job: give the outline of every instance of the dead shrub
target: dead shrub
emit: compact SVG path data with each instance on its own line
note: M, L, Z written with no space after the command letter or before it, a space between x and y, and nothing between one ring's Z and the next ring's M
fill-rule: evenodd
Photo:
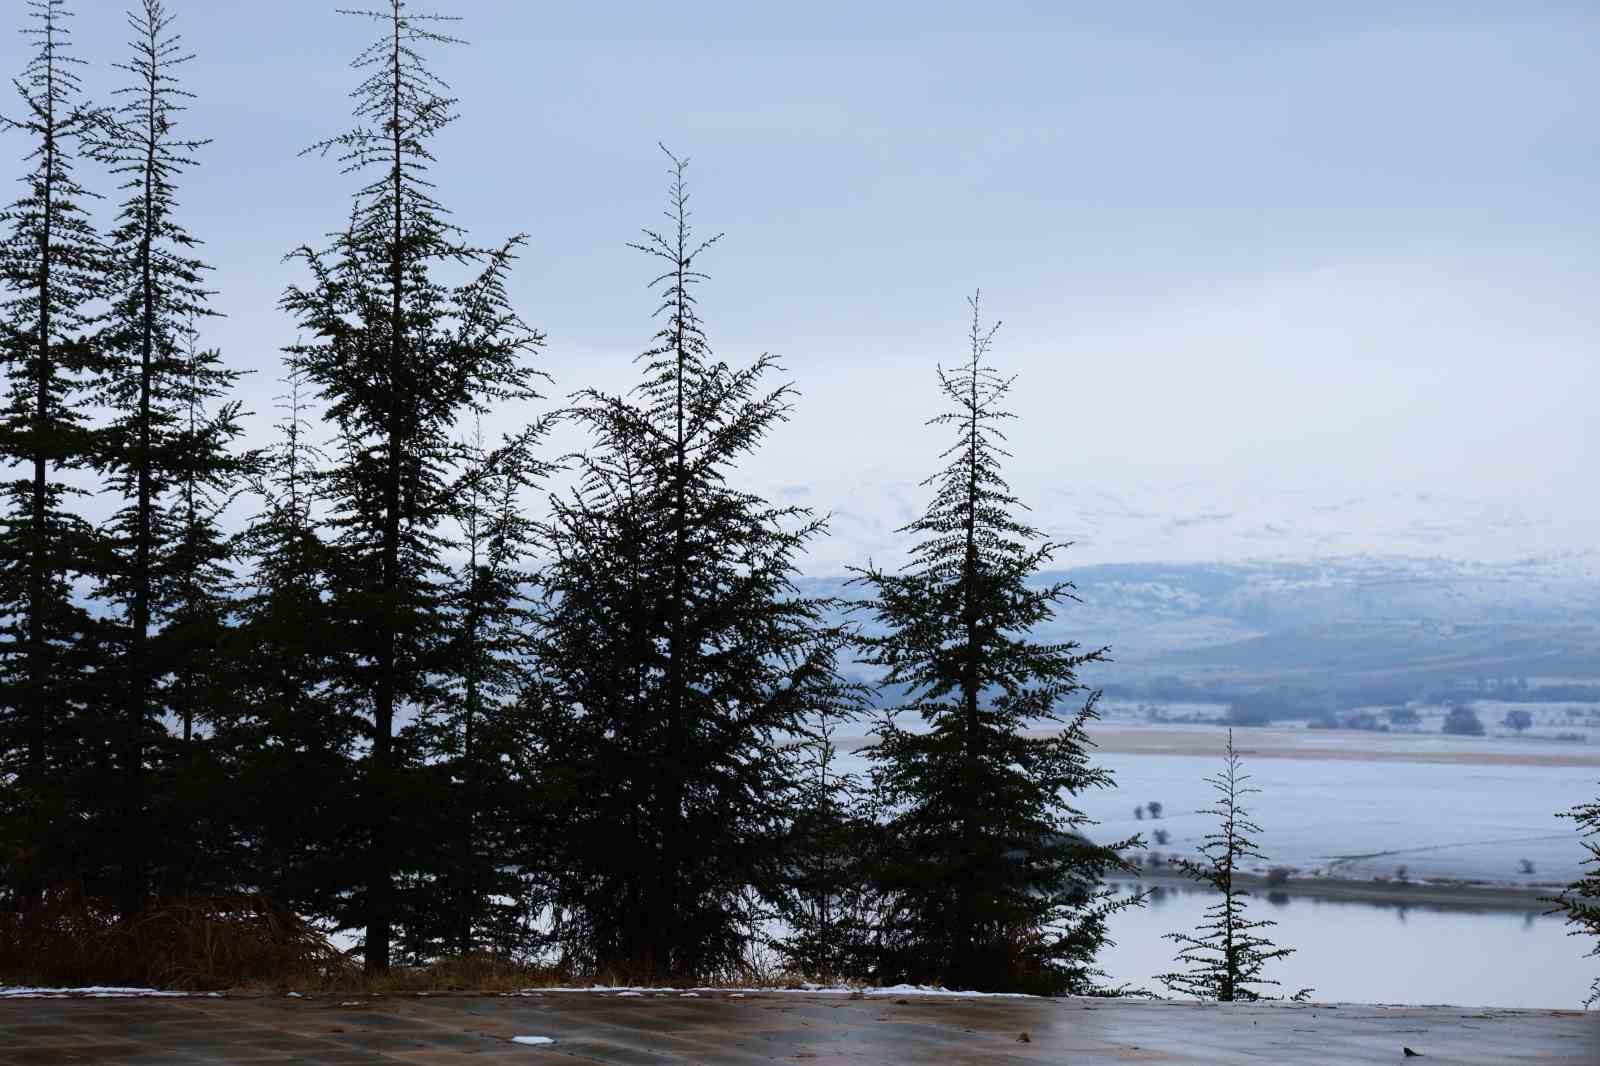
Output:
M86 898L71 892L57 892L28 913L0 915L0 979L7 983L55 986L124 985L203 991L251 985L294 986L339 984L354 975L350 962L313 927L254 895L159 901L134 918L121 919L108 901Z

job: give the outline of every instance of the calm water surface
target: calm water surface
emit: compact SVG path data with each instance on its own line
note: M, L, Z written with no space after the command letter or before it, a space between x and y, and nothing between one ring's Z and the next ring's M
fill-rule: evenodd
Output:
M1249 916L1277 921L1277 927L1262 931L1278 945L1297 949L1296 954L1270 965L1267 976L1279 980L1289 993L1310 986L1316 1001L1406 1004L1448 1004L1479 1007L1580 1008L1591 982L1600 971L1600 959L1583 957L1592 943L1568 936L1562 919L1537 912L1478 911L1316 900L1295 895L1275 904L1252 896ZM1112 918L1111 935L1118 944L1102 953L1098 961L1114 980L1165 994L1155 975L1172 970L1176 945L1161 936L1170 931L1194 931L1215 894L1181 888L1162 891L1145 908L1126 911Z

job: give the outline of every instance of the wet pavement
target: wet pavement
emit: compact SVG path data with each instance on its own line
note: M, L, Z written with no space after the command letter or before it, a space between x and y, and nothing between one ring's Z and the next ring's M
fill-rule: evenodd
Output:
M0 1064L52 1064L389 1063L600 1063L633 1066L679 1063L737 1066L758 1063L986 1063L1386 1063L1406 1061L1405 1046L1438 1063L1600 1063L1600 1012L1292 1004L1202 1004L1137 1000L896 998L754 992L739 996L707 991L694 996L567 993L509 996L456 995L369 997L9 1000L0 1002ZM551 1045L514 1044L517 1036L553 1037Z

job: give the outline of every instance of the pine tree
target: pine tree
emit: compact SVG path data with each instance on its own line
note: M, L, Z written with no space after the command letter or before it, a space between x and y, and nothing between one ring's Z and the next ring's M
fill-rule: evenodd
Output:
M1249 819L1240 799L1261 790L1244 786L1249 776L1239 772L1240 762L1229 730L1222 772L1208 780L1220 796L1216 806L1196 812L1219 817L1219 829L1205 837L1200 849L1205 861L1176 860L1188 876L1220 892L1222 898L1207 908L1204 922L1195 933L1170 933L1166 937L1181 946L1176 960L1189 969L1161 975L1157 978L1170 990L1225 1002L1266 998L1257 989L1277 986L1279 982L1263 977L1266 964L1293 954L1295 949L1277 947L1254 931L1275 926L1275 921L1247 919L1245 909L1249 893L1234 882L1239 861L1251 858L1266 861L1251 836L1262 830ZM1311 990L1302 988L1293 998L1305 999Z
M692 290L706 278L697 263L716 238L697 242L690 224L684 162L669 153L672 181L666 233L647 230L639 249L660 262L661 328L641 357L644 380L625 396L583 390L569 416L590 433L592 448L576 459L577 485L555 500L540 542L551 560L541 574L545 613L539 660L549 699L540 735L556 823L565 826L565 845L555 866L556 933L571 962L645 978L684 979L736 972L743 963L764 898L773 898L782 868L780 845L795 787L780 749L803 719L836 696L835 644L821 621L822 604L797 593L795 556L823 525L803 508L779 507L729 484L737 459L754 450L790 410L792 385L763 391L762 379L777 367L769 355L740 370L713 359Z
M1090 823L1069 797L1113 782L1109 771L1091 766L1086 725L1096 717L1094 693L1068 718L1058 714L1062 701L1082 690L1076 671L1105 657L1102 651L1082 652L1076 643L1032 643L1027 635L1072 596L1070 583L1030 584L1059 548L1014 515L1020 506L1003 479L1002 399L1012 384L986 363L995 329L982 330L974 296L969 360L956 371L939 370L939 383L952 407L929 423L956 429L946 468L928 480L934 496L926 512L902 531L917 537L908 566L894 574L868 565L855 578L873 594L863 605L872 620L862 657L883 671L883 686L907 686L908 698L895 712L919 717L926 730L906 729L893 714L877 730L869 755L891 811L885 833L892 846L876 878L883 910L876 933L879 977L990 990L1085 992L1094 988L1094 954L1106 941L1105 918L1133 900L1116 900L1100 880L1106 872L1128 868L1116 852L1136 841L1096 847L1074 832ZM1022 732L1045 722L1062 726L1053 737L1031 737Z
M182 397L184 410L177 439L181 461L173 472L172 535L166 581L167 622L155 662L170 678L166 701L187 746L194 741L196 726L227 700L223 687L224 655L233 604L235 545L223 527L223 514L243 490L255 455L236 455L230 448L240 432L237 401L230 401L213 415L206 402L220 394L207 387L205 376L214 370L215 353L198 349L192 326L187 341L188 374Z
M443 523L451 513L451 474L466 458L452 435L461 419L498 403L535 398L535 374L524 359L543 340L510 310L503 282L523 237L488 250L468 246L449 223L428 179L431 140L453 117L454 101L424 63L420 48L455 42L435 28L442 17L412 14L403 0L392 0L384 11L356 13L380 22L383 35L353 62L365 76L354 92L356 127L313 148L337 153L347 172L374 174L357 192L349 223L325 252L303 247L296 253L313 276L307 285L290 287L281 302L313 339L290 350L325 403L341 445L341 460L325 472L320 494L332 511L334 560L331 592L363 641L338 685L345 709L368 720L370 744L363 773L367 868L358 904L365 911L365 961L370 970L383 971L390 963L400 803L407 798L397 771L396 722L435 700L446 621ZM445 277L456 269L470 275L452 287Z
M1594 937L1596 942L1587 957L1600 958L1600 798L1592 802L1577 805L1569 811L1556 815L1573 820L1588 854L1582 865L1588 868L1584 875L1567 886L1558 897L1548 901L1556 904L1556 911L1563 913L1570 927L1569 935ZM1600 1001L1600 977L1596 977L1589 990L1586 1006Z
M85 717L85 655L98 645L94 623L72 597L73 581L94 570L92 529L65 506L80 491L69 474L93 465L93 439L81 410L96 364L88 338L107 269L101 243L85 208L92 196L74 177L75 160L106 116L83 100L78 70L84 63L70 52L70 11L63 0L28 0L28 25L21 31L36 47L16 86L23 106L19 117L3 119L3 126L28 138L23 194L0 213L0 278L5 290L0 331L7 390L0 418L0 462L12 471L3 488L5 512L0 534L0 722L5 773L16 775L6 863L18 904L28 906L46 884L83 872L67 856L91 852L81 838L87 813L79 799L68 799L76 783L93 783L105 759L103 728ZM74 807L83 817L69 821L65 814Z
M233 859L241 882L296 913L334 922L344 917L343 890L359 878L353 820L357 750L365 730L361 717L337 701L334 681L349 668L350 626L341 623L328 594L332 550L319 534L315 495L318 475L327 459L309 438L313 426L299 371L291 366L284 394L278 398L277 439L248 471L249 489L259 508L238 541L248 577L234 608L236 622L222 656L231 685L230 698L218 708L215 743L233 778L225 806L239 837Z
M195 667L216 638L219 604L200 584L224 578L229 552L214 523L219 501L230 495L240 467L229 447L240 432L238 402L225 402L209 413L206 404L226 397L239 375L194 342L199 322L212 314L203 280L209 268L192 254L198 242L177 219L177 183L207 141L182 138L175 132L191 94L180 87L179 70L190 58L162 0L144 0L129 16L132 58L117 67L132 78L117 94L123 101L96 152L121 180L126 197L109 237L111 310L100 340L103 354L101 401L113 416L100 436L100 459L110 475L109 491L123 504L109 525L109 569L100 582L100 595L121 608L125 629L125 663L103 673L122 708L123 910L138 910L149 890L147 867L159 836L150 823L150 764L163 758L165 714L178 715L187 741L192 738L194 708L178 705L194 698ZM161 633L178 612L187 614L181 633ZM209 615L205 636L195 626Z
M792 973L826 984L870 977L874 902L870 881L883 842L880 835L881 805L862 775L841 769L835 738L840 727L855 721L861 708L847 697L865 694L852 689L842 691L839 707L823 706L804 727L801 741L788 750L795 760L796 794L795 813L788 826L784 851L786 876L775 914L782 932L773 943Z
M419 923L407 948L412 955L428 956L453 951L463 956L487 950L500 954L525 954L529 948L530 877L540 863L533 855L529 824L537 821L528 754L534 742L528 694L531 686L534 612L527 596L531 577L526 568L537 527L521 508L521 498L538 485L549 471L527 454L493 459L478 428L469 445L471 459L455 490L457 539L465 553L446 591L445 673L438 699L423 720L435 773L447 779L440 791L449 798L440 808L438 872L418 882L418 912L430 906L440 914L437 923ZM531 434L542 435L545 426L536 424Z
M225 401L213 410L209 403L223 394L208 377L219 376L216 351L200 349L192 324L184 346L189 375L178 397L184 408L176 427L174 450L180 460L170 472L169 539L158 557L153 601L161 607L162 628L151 640L151 657L164 711L178 732L176 738L155 729L170 754L152 784L152 830L160 844L153 854L159 861L155 891L164 898L233 891L240 887L233 845L237 832L229 804L217 801L230 787L229 772L215 734L238 693L231 655L238 583L234 568L239 559L236 539L224 530L224 514L243 492L256 455L234 451L240 430L238 401Z

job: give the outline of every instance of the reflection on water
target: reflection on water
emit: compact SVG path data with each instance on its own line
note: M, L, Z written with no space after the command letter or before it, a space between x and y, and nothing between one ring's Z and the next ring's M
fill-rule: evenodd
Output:
M1269 919L1279 924L1262 932L1280 946L1296 948L1296 954L1269 966L1268 975L1291 990L1310 986L1316 1001L1579 1009L1593 977L1596 960L1583 958L1588 944L1568 935L1562 919L1537 911L1483 910L1402 902L1386 903L1331 901L1271 892L1251 899L1251 917ZM1112 917L1109 930L1116 943L1097 959L1114 981L1166 995L1154 975L1172 970L1176 945L1161 938L1166 932L1194 931L1214 893L1197 885L1150 885L1147 907L1122 912Z

